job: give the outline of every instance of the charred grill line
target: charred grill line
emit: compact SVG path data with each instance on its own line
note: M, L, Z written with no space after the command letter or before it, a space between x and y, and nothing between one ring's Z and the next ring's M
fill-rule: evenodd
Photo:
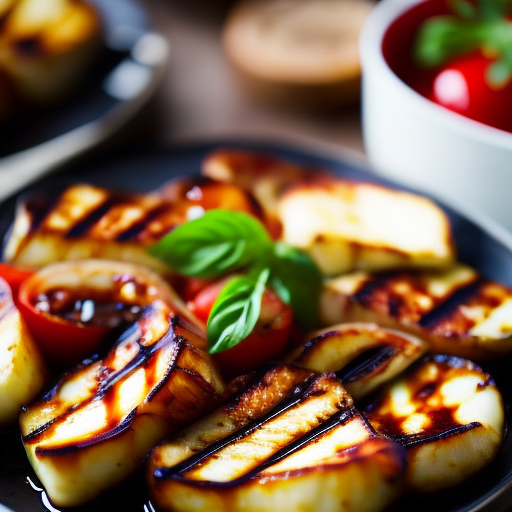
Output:
M43 457L48 454L55 455L63 455L91 445L111 439L122 433L129 428L135 417L138 408L136 407L126 415L126 417L113 429L109 429L106 431L91 438L81 441L77 441L70 445L54 447L52 448L36 447L35 452L37 456Z
M398 350L390 345L384 344L369 349L360 354L342 368L335 372L335 376L345 384L351 383L362 379L374 373L385 364L393 357L397 354Z
M130 227L125 231L117 236L116 241L119 242L123 242L135 239L148 225L150 223L160 215L164 213L169 210L169 204L165 203L160 205L153 209L147 212L145 212L145 216Z
M418 326L428 329L432 329L452 312L455 311L460 304L467 302L471 297L477 294L484 282L482 278L480 278L458 289L449 297L423 316L418 322Z
M244 427L234 432L226 437L215 442L183 461L170 468L157 468L154 473L155 479L165 479L173 477L175 474L184 473L233 442L243 438L255 431L265 423L282 414L302 401L305 397L305 390L317 376L312 376L303 383L295 388L292 395L279 403L272 408L267 413L256 419L250 422Z
M22 437L24 442L28 442L32 441L56 423L64 421L68 414L84 407L92 401L95 400L103 399L110 389L118 382L122 380L136 368L150 359L152 355L168 343L169 337L174 338L174 330L172 322L170 322L168 331L157 342L147 346L139 345L139 354L120 370L114 373L109 373L108 367L104 368L106 376L99 383L97 390L88 398L82 402L74 405L48 422L26 435ZM126 426L119 430L124 423L128 421L128 417L135 415L136 409L115 429L98 435L89 444L96 442L100 437L107 439L119 433L126 428ZM129 332L128 336L140 339L140 326L134 323L128 330ZM58 383L42 398L54 396L59 384ZM151 314L152 310L151 305L143 311L143 316L147 316ZM123 333L116 344L118 345L128 338ZM158 390L153 390L153 392L148 394L147 398L149 401ZM173 359L175 360L179 351L179 347L183 345L178 343L178 349ZM167 374L173 370L171 364ZM56 449L51 449L53 454ZM132 329L135 325L136 329Z
M119 202L120 198L116 198L111 196L93 210L69 229L65 236L67 238L77 238L83 236L117 203Z
M24 202L24 207L30 220L30 231L33 233L37 231L43 221L59 202L61 197L61 193L54 194L37 194L29 196Z
M192 481L188 480L182 475L189 467L175 473L171 473L174 468L168 468L171 472L170 477L176 480L184 481L193 485L205 487L209 486L222 487L234 487L253 478L263 471L299 450L316 438L321 436L339 425L343 425L356 415L355 407L351 406L342 409L334 414L324 422L318 425L305 434L287 444L272 455L242 476L228 482Z
M465 425L460 425L452 427L444 431L422 437L422 434L405 434L401 436L391 436L393 440L397 441L406 448L410 448L419 445L437 441L444 438L468 431L482 426L480 422L472 422Z

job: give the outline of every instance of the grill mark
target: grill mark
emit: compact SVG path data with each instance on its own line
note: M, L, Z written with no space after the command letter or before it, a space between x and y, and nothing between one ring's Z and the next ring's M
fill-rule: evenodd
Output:
M316 438L323 435L337 426L345 424L356 415L355 407L346 407L335 413L329 418L298 438L290 442L278 450L271 456L266 459L243 475L233 480L226 482L217 482L207 481L187 480L183 473L190 469L194 464L180 469L181 463L171 468L157 468L154 474L155 478L170 478L200 487L218 487L227 488L234 487L253 478L266 469L278 463L287 457L298 451ZM159 475L162 471L167 474Z
M398 352L396 347L386 344L381 345L365 350L346 365L335 373L336 377L340 379L343 383L348 384L360 380L373 374L383 368Z
M33 233L37 230L48 215L53 210L60 200L61 193L50 196L46 194L35 194L23 200L24 208L30 219L30 232Z
M30 37L28 38L20 39L13 42L12 45L16 53L23 58L24 57L34 57L43 53L43 47L40 38L36 37Z
M168 210L169 206L168 204L161 204L146 213L144 217L128 228L117 236L116 241L121 242L132 240L136 238L140 233L144 231L148 224L157 218L160 214L164 213Z
M398 436L392 436L392 439L402 444L406 449L433 442L477 428L482 426L480 422L472 422L465 425L458 425L438 433L430 435L424 436L421 434L413 434Z
M353 300L354 300L364 306L368 307L372 302L376 292L382 289L387 290L389 281L393 276L393 274L389 272L381 272L381 273L374 275L369 279L363 282L361 286L353 295Z
M77 410L82 409L94 400L104 399L109 390L117 383L122 380L134 370L146 362L159 350L165 346L174 339L174 326L170 321L168 331L155 343L148 346L141 345L139 342L141 338L141 330L137 323L130 326L126 332L117 340L116 345L119 345L131 337L138 337L133 341L138 343L139 347L139 352L128 364L118 371L110 374L108 366L104 366L105 377L100 379L97 389L86 399L78 404L74 404L54 418L22 437L23 441L28 443L33 441L42 434L49 428L57 423L62 423L68 415ZM53 398L59 388L60 381L43 397L43 401L46 397ZM95 438L91 442L97 442L98 438L107 436L118 427L111 429L107 426L108 431L93 437ZM153 309L149 307L144 311L143 316L150 315ZM169 376L170 370L168 370L161 380L164 380ZM173 363L176 360L177 350L173 357ZM153 393L149 392L148 396L153 397ZM178 343L178 348L183 344ZM57 448L51 448L52 452ZM73 446L78 446L78 442Z
M121 423L115 426L116 427L84 441L79 441L69 445L53 447L52 448L36 447L35 452L36 456L40 457L44 457L48 455L64 455L75 452L79 449L101 442L111 439L121 434L128 429L136 416L137 408L133 408L126 416Z
M312 376L295 388L291 396L283 400L270 409L268 412L252 421L245 426L229 435L209 445L187 459L170 468L156 468L153 476L157 479L167 479L173 477L178 474L184 473L213 455L231 443L238 441L249 435L267 422L279 416L304 400L307 387L318 377Z
M484 283L483 278L479 278L472 282L459 288L454 292L450 296L427 313L418 321L418 325L426 329L432 329L444 319L448 317L452 313L462 304L467 302L471 298L476 295Z
M112 197L109 197L83 218L81 219L72 226L66 234L64 238L77 238L83 236L117 203L119 203L121 198Z

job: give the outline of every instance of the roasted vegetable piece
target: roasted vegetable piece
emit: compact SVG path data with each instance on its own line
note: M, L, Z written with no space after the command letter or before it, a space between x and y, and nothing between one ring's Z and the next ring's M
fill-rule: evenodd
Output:
M427 345L418 338L404 332L381 327L375 324L349 323L330 327L317 333L314 337L295 350L286 359L302 367L322 373L334 372L354 399L361 398L398 375L425 353Z
M156 292L150 301L141 300L141 311L135 322L120 334L104 355L94 356L63 376L61 380L43 396L27 407L19 418L24 444L30 461L53 503L58 506L75 506L89 501L125 478L142 465L145 455L163 437L203 415L217 404L223 393L223 385L207 353L196 347L206 345L205 335L180 310L180 305L174 305ZM96 280L111 279L113 274L95 275ZM155 284L146 282L148 291Z
M399 377L366 408L367 417L377 431L401 443L407 450L407 463L406 479L409 489L421 492L438 490L456 485L481 469L493 459L501 444L504 433L504 410L501 396L490 376L471 362L458 358L439 355L428 357L419 362L404 375Z
M512 350L512 290L501 284L485 278L469 267L460 263L443 270L403 271L380 273L355 272L327 281L322 292L320 308L321 321L325 325L342 322L364 321L375 322L381 325L405 330L417 335L428 343L431 351L463 357L474 360L496 357Z
M350 397L336 378L331 375L321 375L292 367L281 366L270 370L232 401L153 450L149 460L148 479L152 497L159 509L183 512L211 510L237 512L273 512L277 510L326 511L371 511L384 509L397 494L403 469L403 454L396 444L375 434L363 417L355 410Z
M0 427L15 423L22 406L31 401L42 388L48 375L46 364L28 329L13 302L9 285L0 277Z

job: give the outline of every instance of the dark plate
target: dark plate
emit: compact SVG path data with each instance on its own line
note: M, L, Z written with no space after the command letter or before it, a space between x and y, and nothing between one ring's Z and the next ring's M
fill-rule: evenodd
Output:
M101 52L93 67L88 72L79 89L63 104L50 108L28 111L0 127L0 182L3 186L0 195L0 200L19 188L19 184L25 184L51 170L62 163L100 143L119 129L147 102L159 82L168 59L168 46L164 38L150 30L146 12L136 0L88 0L101 14L104 34Z
M217 147L245 148L265 151L301 164L313 167L327 167L341 176L380 183L389 183L370 174L363 166L339 156L326 156L323 150L298 148L277 143L265 143L221 141L217 143L208 143L164 150L150 150L133 154L114 155L76 165L65 175L48 177L38 183L36 187L60 185L64 182L83 181L112 188L135 190L141 192L150 191L176 175L198 173L204 156ZM430 512L466 512L480 510L503 510L508 488L512 479L512 437L508 434L496 459L480 473L462 485L449 491L426 496L403 499L391 509L397 512L421 511ZM449 208L445 208L451 220L460 256L460 260L478 269L482 274L512 286L512 238L484 220L471 221ZM38 487L37 481L25 456L17 431L13 429L0 432L0 503L17 512L43 512L49 508L43 502L44 495L32 489L27 480L27 476ZM140 474L96 502L75 510L104 512L115 510L134 512L147 512L151 509L142 478ZM511 358L505 358L484 368L494 376L503 395L506 406L506 419L509 432L511 424L512 384L509 377ZM15 197L0 205L0 235L4 234L12 219ZM497 497L499 502L488 503Z

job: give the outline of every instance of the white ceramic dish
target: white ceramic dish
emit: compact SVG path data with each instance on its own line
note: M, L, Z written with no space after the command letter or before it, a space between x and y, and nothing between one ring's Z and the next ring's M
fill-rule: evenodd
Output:
M382 0L374 9L368 19L361 34L360 45L363 73L362 97L363 105L363 128L365 148L375 171L428 192L464 210L477 208L491 216L508 229L512 231L512 203L509 198L512 187L512 134L471 120L437 105L422 96L399 79L390 68L383 55L382 47L385 34L392 23L419 0ZM405 43L399 46L399 51L409 51L410 46Z

